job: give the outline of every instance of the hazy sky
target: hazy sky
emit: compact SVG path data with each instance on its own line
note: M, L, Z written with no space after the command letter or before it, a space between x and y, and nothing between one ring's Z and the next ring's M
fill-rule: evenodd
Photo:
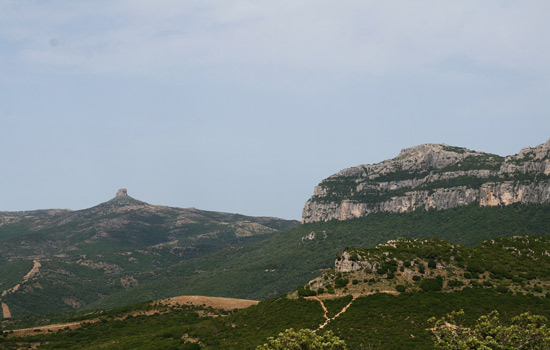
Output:
M502 155L515 154L524 146L534 146L550 139L550 1L478 1L260 0L158 0L52 1L0 0L0 210L26 210L44 208L87 208L109 199L123 186L132 197L154 204L300 219L303 205L321 180L344 168L395 157L402 148L424 143L444 143Z

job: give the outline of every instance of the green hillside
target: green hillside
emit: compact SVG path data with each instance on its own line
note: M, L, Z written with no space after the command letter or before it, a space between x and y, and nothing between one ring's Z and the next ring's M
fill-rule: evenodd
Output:
M202 294L257 299L276 296L290 291L314 278L324 269L333 267L335 258L346 247L373 247L388 240L401 237L418 238L428 238L435 237L459 244L470 246L488 238L518 235L550 235L550 207L542 205L515 205L504 207L488 207L480 208L473 205L444 211L421 211L399 214L381 213L353 220L305 224L286 231L281 231L266 239L244 247L224 249L207 257L185 261L159 272L130 291L104 299L96 305L102 307L114 307L126 298L136 302L149 298L165 298L168 291L174 294ZM312 232L316 234L314 239L306 239Z
M409 292L391 294L385 293L361 294L353 286L369 286L371 281L362 280L354 285L350 276L343 274L340 278L349 279L347 284L336 289L354 294L322 300L327 310L327 317L333 318L321 332L332 331L347 343L350 349L433 349L433 339L428 318L441 317L452 311L463 309L466 315L466 324L472 324L480 316L497 309L505 322L525 311L550 317L550 298L548 292L550 277L550 237L521 236L487 240L472 247L461 246L436 239L401 240L384 244L376 248L362 249L349 248L346 253L350 255L357 254L356 262L381 262L399 261L393 279L398 279L400 274L407 275L407 270L399 270L409 261L427 258L437 264L426 267L417 285L427 280L442 280L442 289L437 291L408 286ZM2 347L8 349L15 349L23 344L35 344L40 349L253 349L268 338L286 329L316 329L325 322L320 300L308 298L294 298L283 295L236 312L218 312L223 317L213 317L216 312L202 313L200 308L186 306L156 309L147 316L141 311L157 308L159 304L143 304L110 311L67 318L66 321L82 319L97 320L75 330L17 338L5 331ZM459 286L449 283L458 279L472 281ZM387 272L378 273L379 279L388 280ZM9 328L18 328L15 319Z
M14 315L68 311L85 308L104 308L179 295L204 295L254 299L264 299L288 292L318 276L323 269L333 267L335 258L347 247L373 247L388 240L399 238L429 238L434 237L469 246L488 238L517 235L548 235L550 231L550 207L545 205L516 205L502 207L478 207L474 205L443 211L421 211L399 214L377 213L361 219L307 224L269 234L238 238L240 243L210 246L205 242L201 243L201 255L179 257L171 246L158 246L147 250L113 251L62 258L53 257L43 261L40 273L29 281L25 293L13 293L2 298L10 307ZM9 270L10 265L3 265L3 270Z

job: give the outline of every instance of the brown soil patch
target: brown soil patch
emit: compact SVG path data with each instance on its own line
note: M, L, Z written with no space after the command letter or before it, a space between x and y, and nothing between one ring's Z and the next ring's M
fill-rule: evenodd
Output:
M258 301L252 300L225 298L217 297L195 296L180 296L157 301L166 306L176 306L189 305L207 307L229 311L237 309L243 309L259 303ZM80 321L58 324L54 324L14 330L10 336L17 336L22 337L54 332L68 329L73 330L86 323L94 323L101 320L98 318ZM133 312L115 319L121 320L130 315L134 316L141 315L149 316L170 311L164 310L153 309L151 310ZM218 316L213 314L204 313L204 316Z
M48 333L49 331L54 332L58 332L56 331L62 330L68 327L68 329L73 330L79 327L86 322L96 322L99 320L95 319L94 320L90 320L67 323L59 324L54 324L29 328L19 329L13 330L13 334L10 336L22 337L35 335L40 334Z
M8 305L2 302L1 304L3 317L5 319L11 318L11 313L9 308Z
M257 305L259 302L254 300L238 299L217 297L197 296L178 296L180 297L175 297L161 300L160 302L164 305L187 305L200 306L211 307L215 309L220 309L224 310L229 311L237 309L243 309L253 305Z

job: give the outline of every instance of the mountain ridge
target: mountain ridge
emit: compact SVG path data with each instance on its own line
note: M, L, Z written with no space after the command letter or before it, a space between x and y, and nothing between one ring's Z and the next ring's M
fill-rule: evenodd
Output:
M528 203L550 203L550 138L546 143L533 147L525 147L518 154L504 157L494 154L474 151L444 144L424 144L403 149L398 156L378 163L361 165L344 169L322 181L314 190L314 194L305 204L302 215L302 223L333 220L343 220L361 217L377 212L405 212L420 209L446 209L478 202L480 206L508 205L515 202Z

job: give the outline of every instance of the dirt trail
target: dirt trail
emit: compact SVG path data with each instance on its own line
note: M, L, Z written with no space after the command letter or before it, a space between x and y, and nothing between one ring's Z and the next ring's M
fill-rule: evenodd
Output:
M11 293L15 292L19 290L21 286L21 284L26 282L33 277L38 273L41 266L41 263L37 260L33 260L33 266L29 272L23 277L22 282L17 284L11 288L2 292L1 297L3 297ZM1 305L3 318L6 319L11 318L11 313L8 305L2 302Z
M328 316L328 311L322 300L316 297L313 298L318 301L321 305L324 311L324 314L325 322L318 327L314 332L316 332L322 329L326 326L332 321L338 317L342 314L346 312L356 298L358 296L353 296L352 300L345 306L343 307L341 311L337 313L334 317L330 318Z
M8 305L2 302L1 304L2 310L2 314L4 319L12 318L11 317L11 313L9 308Z
M31 278L35 276L39 271L41 264L38 260L33 260L33 266L31 270L24 276L22 282L17 284L11 288L2 292L1 296L3 297L7 295L8 294L18 291L21 285L21 284L26 282Z
M59 324L52 324L43 326L39 326L30 328L18 329L12 331L14 332L10 336L20 337L29 336L51 332L55 332L67 328L73 330L81 326L85 322L91 322L89 323L100 321L95 319L94 320L90 320L74 322Z

